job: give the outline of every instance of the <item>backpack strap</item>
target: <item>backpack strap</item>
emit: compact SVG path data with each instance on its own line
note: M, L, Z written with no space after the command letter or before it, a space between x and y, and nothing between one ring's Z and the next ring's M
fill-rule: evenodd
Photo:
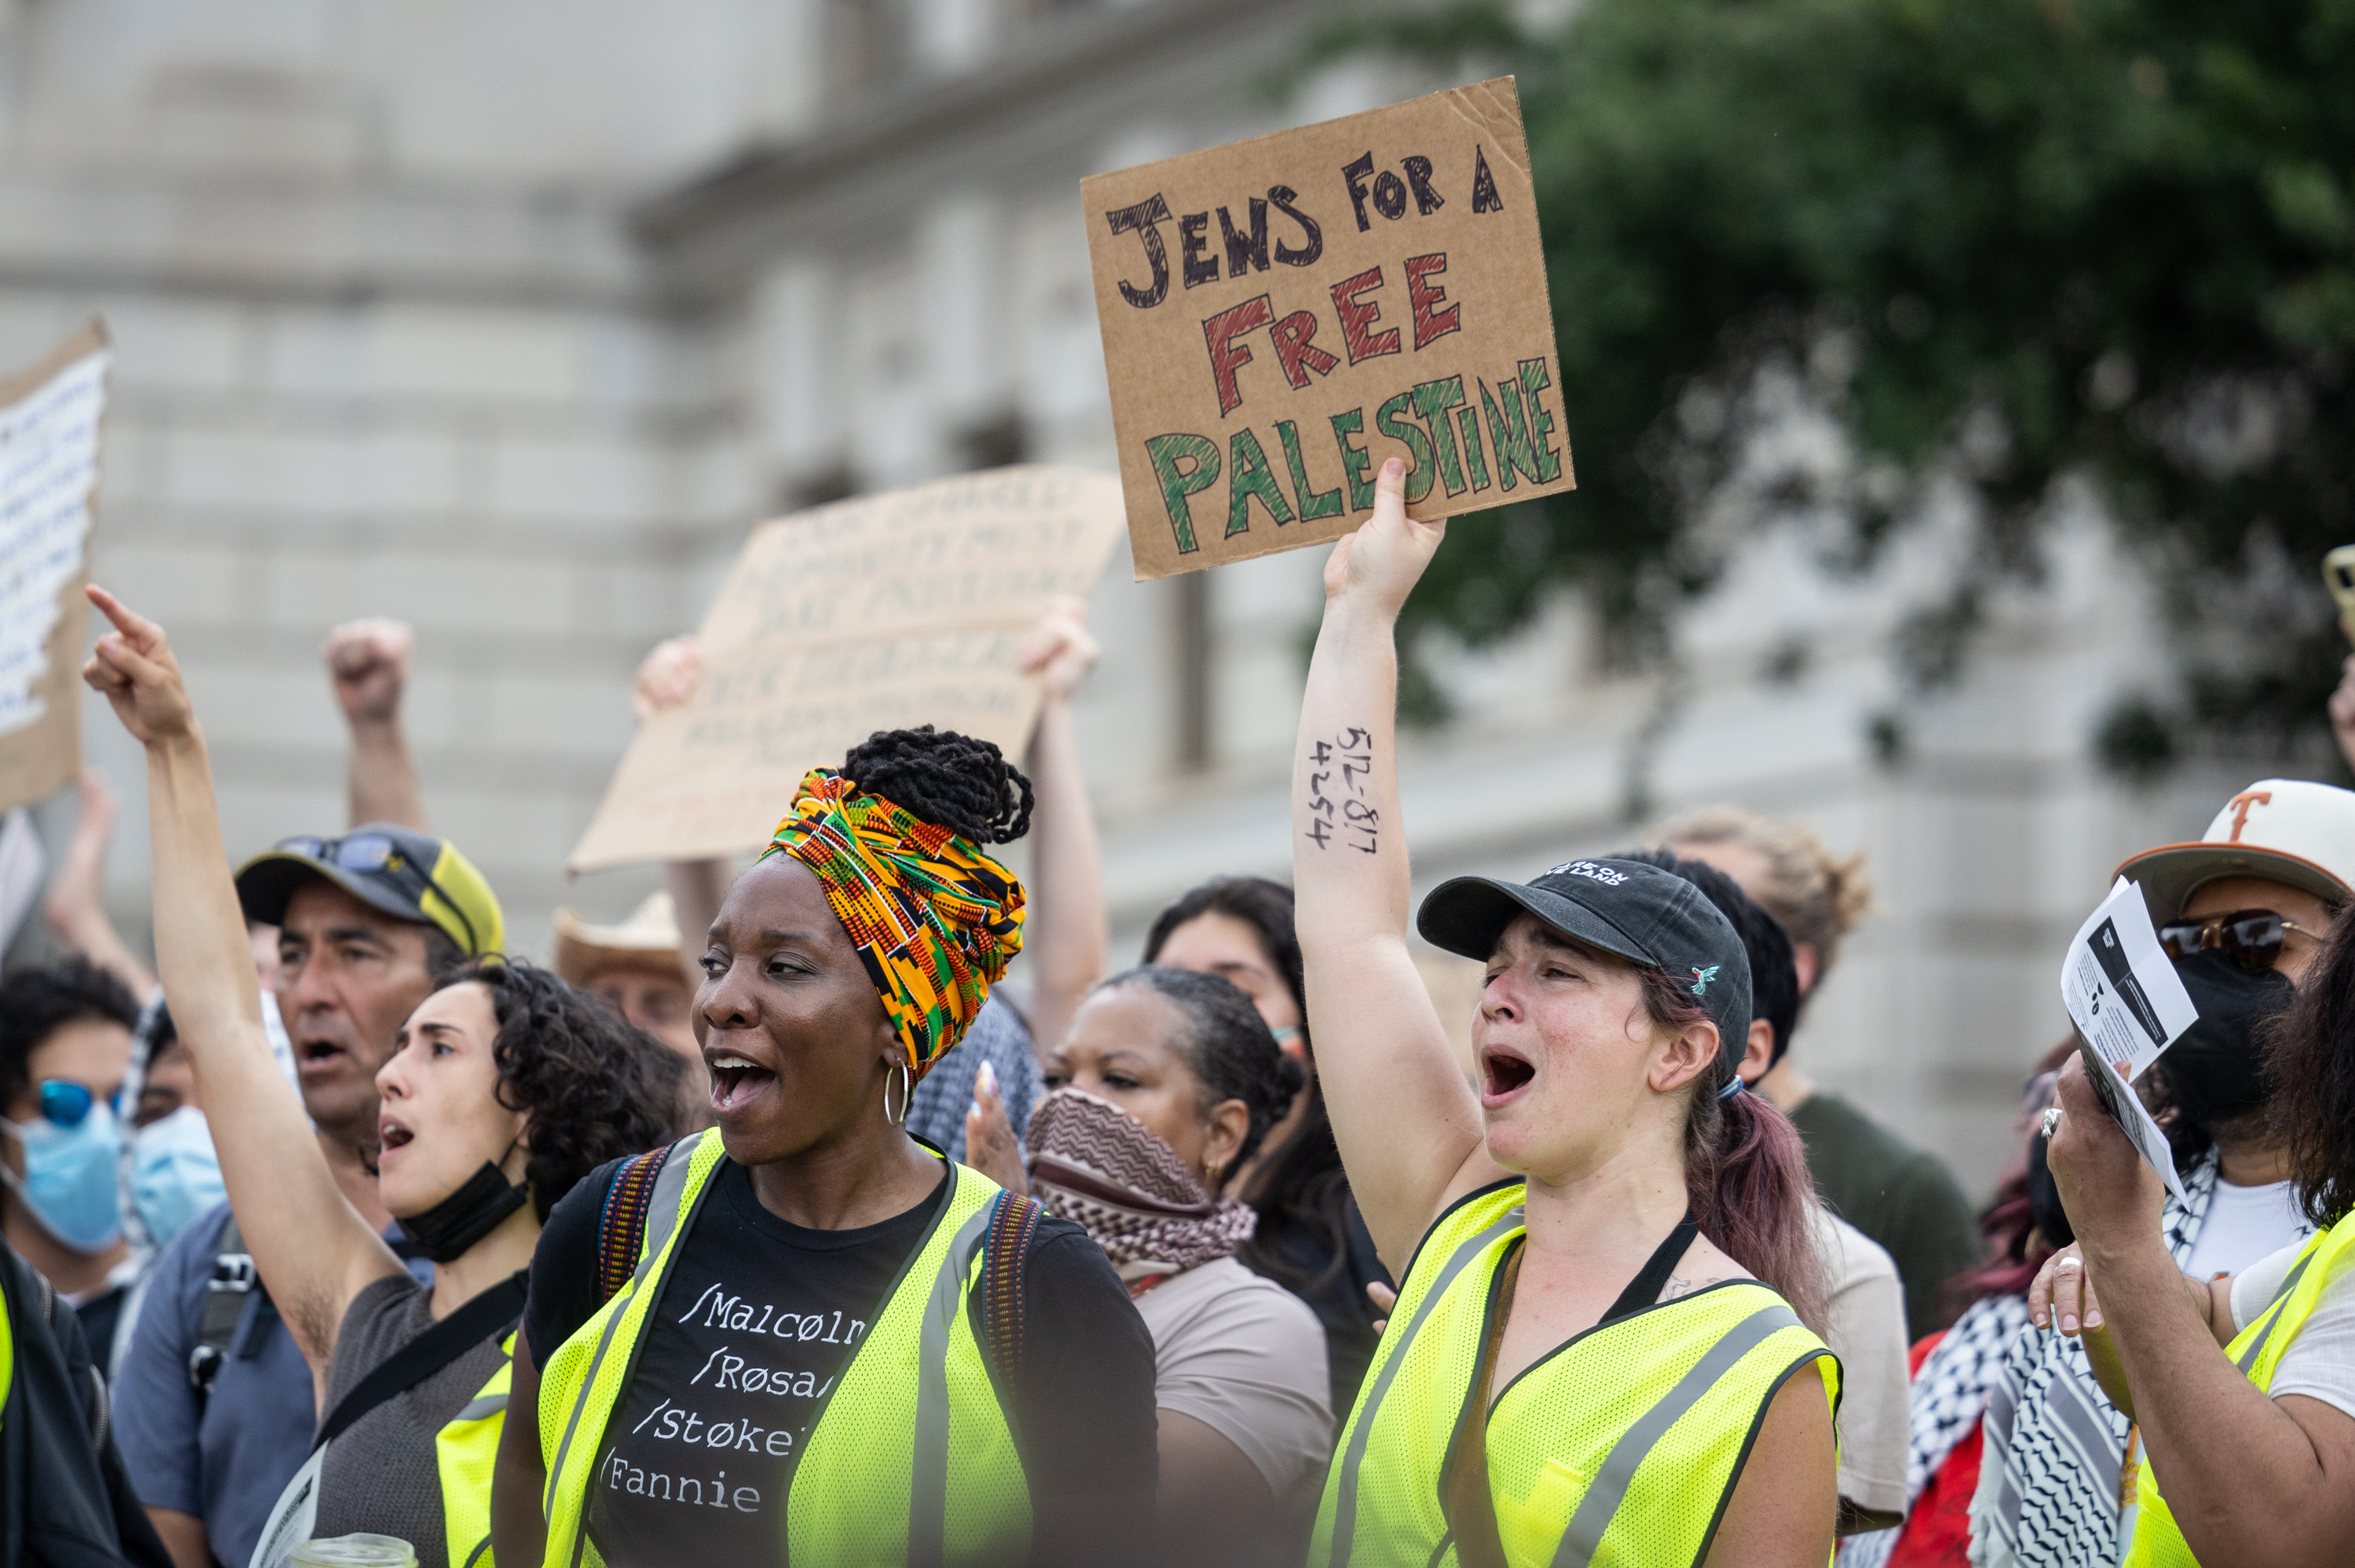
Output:
M981 1282L985 1353L1004 1386L1009 1386L1023 1357L1026 1267L1028 1251L1043 1211L1036 1200L1003 1191L994 1201L984 1236L984 1264Z
M323 1447L369 1411L420 1383L487 1340L503 1340L520 1321L527 1302L528 1268L478 1294L400 1348L354 1386L322 1421L314 1447Z
M667 1145L624 1160L611 1180L601 1213L598 1255L599 1304L611 1299L633 1277L638 1263L657 1179L675 1145Z
M233 1340L250 1297L260 1287L259 1276L245 1245L233 1213L226 1217L216 1238L216 1252L201 1316L197 1341L189 1353L186 1371L201 1408L208 1403L211 1385Z

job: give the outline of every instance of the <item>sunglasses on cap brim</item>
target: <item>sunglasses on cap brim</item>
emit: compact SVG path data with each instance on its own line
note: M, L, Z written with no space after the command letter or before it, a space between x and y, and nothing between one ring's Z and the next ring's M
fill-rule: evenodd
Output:
M479 952L481 944L465 910L441 887L428 870L409 857L394 841L379 833L356 833L335 839L303 836L282 840L273 846L277 851L295 854L357 874L382 877L423 911L423 895L430 890L457 917L466 931L466 949L469 954Z
M2260 973L2275 967L2290 932L2315 938L2318 934L2273 910L2247 909L2203 917L2181 919L2159 926L2158 933L2162 948L2178 963L2204 952L2213 952L2248 973Z

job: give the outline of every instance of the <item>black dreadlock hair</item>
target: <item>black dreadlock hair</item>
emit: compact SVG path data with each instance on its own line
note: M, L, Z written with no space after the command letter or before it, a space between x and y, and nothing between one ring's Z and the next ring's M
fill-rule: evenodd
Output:
M1030 781L992 743L926 726L875 733L847 754L840 772L866 792L886 798L917 818L981 843L1006 843L1023 837L1028 830L1035 798Z

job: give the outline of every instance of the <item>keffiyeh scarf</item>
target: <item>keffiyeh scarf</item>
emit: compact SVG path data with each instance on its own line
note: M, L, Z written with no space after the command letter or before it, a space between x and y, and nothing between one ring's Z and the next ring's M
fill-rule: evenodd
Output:
M2029 1318L2024 1296L2009 1295L1986 1298L1967 1308L1923 1361L1910 1385L1906 1482L1908 1512L1959 1443L1978 1425L2002 1373L2007 1351ZM1893 1552L1902 1527L1849 1537L1838 1543L1838 1568L1881 1568Z
M2030 1326L2017 1330L2005 1352L2000 1376L1987 1401L1980 1485L1972 1503L1970 1562L1977 1568L2108 1568L2118 1560L2124 1460L2132 1422L2108 1401L2094 1375L2082 1340ZM2162 1216L2163 1238L2179 1270L2188 1262L2218 1180L2212 1154L2182 1176L2189 1204L2168 1196Z
M1258 1215L1240 1202L1211 1199L1170 1146L1116 1105L1068 1086L1043 1098L1027 1129L1032 1195L1050 1213L1076 1223L1103 1249L1124 1282L1178 1273L1233 1254L1253 1234Z
M919 1078L960 1039L1020 946L1026 899L1019 881L973 842L938 825L924 822L882 796L868 793L831 768L810 770L762 855L786 853L809 867L854 943L905 1050L912 1077Z

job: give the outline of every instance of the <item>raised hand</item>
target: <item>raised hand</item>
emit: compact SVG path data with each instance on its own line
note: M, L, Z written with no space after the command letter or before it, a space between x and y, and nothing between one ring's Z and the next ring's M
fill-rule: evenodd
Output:
M639 723L644 724L656 715L690 699L702 673L702 657L698 637L689 632L662 641L645 657L637 670L633 693L633 708Z
M116 628L100 638L82 672L84 682L105 696L126 729L145 746L153 747L194 735L197 726L184 679L161 627L133 611L103 588L92 584L85 589L90 600Z
M351 726L389 723L398 717L414 647L413 630L405 622L381 618L356 620L332 629L322 650L336 699Z
M1404 464L1401 459L1387 460L1377 476L1375 506L1369 521L1337 542L1325 567L1324 580L1329 600L1362 600L1369 609L1394 618L1428 565L1444 535L1445 522L1422 523L1407 517L1403 497Z
M994 1068L985 1062L975 1077L975 1097L966 1115L966 1164L1009 1191L1019 1194L1028 1192L1028 1180L1017 1139L1007 1116Z
M1022 672L1040 676L1045 695L1050 702L1068 701L1096 665L1102 647L1087 627L1087 602L1073 596L1059 596L1051 601L1018 652Z

